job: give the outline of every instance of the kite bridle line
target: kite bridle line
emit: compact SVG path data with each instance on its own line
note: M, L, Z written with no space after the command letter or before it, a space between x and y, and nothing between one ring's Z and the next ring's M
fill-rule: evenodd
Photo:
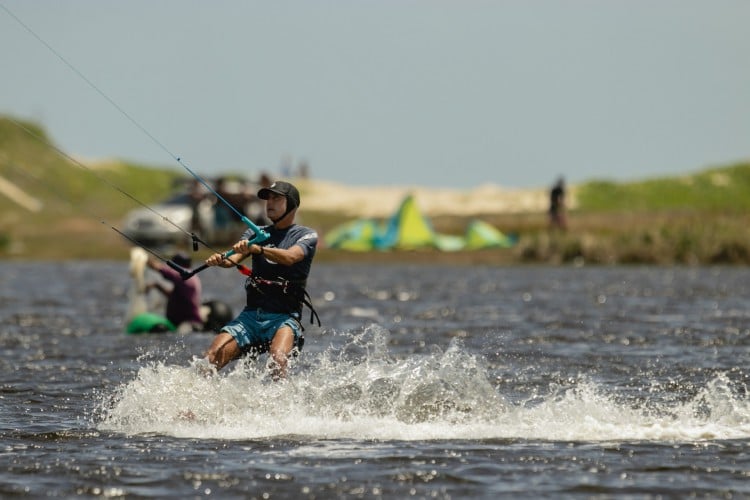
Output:
M164 151L207 188L223 203L238 215L241 221L249 227L256 235L247 244L260 243L269 238L269 234L261 229L248 218L241 213L214 190L211 186L183 162L180 157L174 154L160 141L96 85L71 63L66 59L47 42L5 6L0 2L0 7L22 27L42 44L63 63L137 128L142 132L156 145ZM166 264L180 273L184 280L209 266L201 266L192 271L186 270L169 259ZM201 243L210 249L208 245L193 233L189 233L193 241L193 248L197 250L197 242ZM224 259L235 253L232 249L221 254ZM245 274L246 267L237 264L238 269ZM159 214L164 220L168 219ZM126 195L134 199L131 195ZM117 189L125 194L124 191Z

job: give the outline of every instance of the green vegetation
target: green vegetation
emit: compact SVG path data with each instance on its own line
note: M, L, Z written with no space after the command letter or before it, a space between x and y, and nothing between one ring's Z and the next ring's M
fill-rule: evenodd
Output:
M617 183L599 180L573 187L571 195L576 201L575 209L569 212L569 231L550 233L545 213L511 214L481 214L477 216L508 233L519 235L519 242L514 248L453 253L435 251L354 253L340 252L322 248L319 254L320 261L419 262L444 262L473 264L566 263L608 264L614 263L687 264L750 264L750 162L673 178L660 178L628 183ZM110 226L119 227L123 215L140 204L112 188L116 186L146 204L153 204L182 189L189 176L176 168L157 168L117 161L100 162L74 161L54 149L50 140L38 125L0 118L0 176L44 204L40 212L25 209L0 192L0 258L49 259L100 258L127 259L129 246ZM304 211L303 221L323 233L346 220L336 213ZM466 217L447 216L431 218L436 231L459 235L468 222Z
M750 164L746 163L722 168L716 168L685 176L674 178L659 178L637 182L620 184L606 181L592 181L578 187L576 193L579 205L578 210L584 212L616 212L620 211L641 212L682 211L707 212L746 212L750 207Z
M42 130L32 124L22 123L25 129L8 120L0 119L0 174L34 196L47 200L56 205L75 203L77 210L83 212L93 208L106 211L103 215L120 215L132 205L133 201L124 196L112 196L113 190L106 183L116 186L147 204L162 198L168 193L175 191L186 178L182 173L171 169L156 169L136 164L114 161L94 163L72 159L55 150L56 146Z
M750 162L725 167L708 169L694 174L672 178L660 178L622 184L600 181L587 182L575 189L578 207L571 215L571 231L563 236L545 239L538 235L539 241L527 244L524 250L532 260L539 257L562 261L581 260L591 263L718 264L750 264Z
M102 224L117 226L126 212L141 205L128 197L120 194L110 186L116 186L144 203L154 203L180 188L187 177L174 169L156 169L129 163L113 161L95 163L71 159L59 151L43 130L31 123L0 118L0 176L43 204L41 211L27 210L0 193L0 257L15 256L27 258L119 258L126 255L127 249L119 235L113 230L102 231Z

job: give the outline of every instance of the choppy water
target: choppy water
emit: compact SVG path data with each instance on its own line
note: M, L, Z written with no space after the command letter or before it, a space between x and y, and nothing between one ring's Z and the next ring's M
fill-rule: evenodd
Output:
M18 263L0 263L0 430L0 495L133 497L308 498L414 498L750 496L750 408L747 391L750 342L750 270L735 268L515 268L420 266L317 265L309 284L324 327L307 326L305 350L285 383L271 383L261 362L239 362L215 377L200 376L195 360L211 339L208 334L132 336L122 334L129 282L126 263ZM202 274L206 298L220 298L240 309L242 276L212 268Z

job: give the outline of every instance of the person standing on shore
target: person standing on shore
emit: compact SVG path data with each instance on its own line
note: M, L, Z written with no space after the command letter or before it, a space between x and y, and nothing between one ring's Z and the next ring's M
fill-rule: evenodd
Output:
M565 184L564 179L560 177L550 191L550 204L549 208L550 226L552 230L558 229L563 231L567 229L566 211L565 202Z
M273 223L261 228L269 233L270 238L259 244L247 244L256 234L249 228L232 248L235 253L227 257L219 253L213 254L205 261L207 265L229 268L234 267L248 257L252 257L252 273L245 281L246 306L236 318L223 327L214 339L205 354L205 359L219 370L232 361L246 355L255 356L269 351L268 364L274 379L285 378L287 369L288 359L294 352L301 350L304 340L300 321L303 304L312 309L306 290L306 285L317 246L318 236L314 230L294 223L295 216L300 204L299 192L295 186L287 182L278 181L258 190L257 197L266 201L266 215Z

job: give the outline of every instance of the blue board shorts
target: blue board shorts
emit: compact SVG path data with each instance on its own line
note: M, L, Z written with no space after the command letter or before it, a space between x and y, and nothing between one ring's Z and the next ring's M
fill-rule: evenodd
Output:
M243 353L253 352L258 353L266 352L277 330L284 326L290 327L294 335L294 346L300 351L304 340L297 314L277 313L266 312L260 309L244 309L236 318L223 327L222 331L229 333L235 340Z

